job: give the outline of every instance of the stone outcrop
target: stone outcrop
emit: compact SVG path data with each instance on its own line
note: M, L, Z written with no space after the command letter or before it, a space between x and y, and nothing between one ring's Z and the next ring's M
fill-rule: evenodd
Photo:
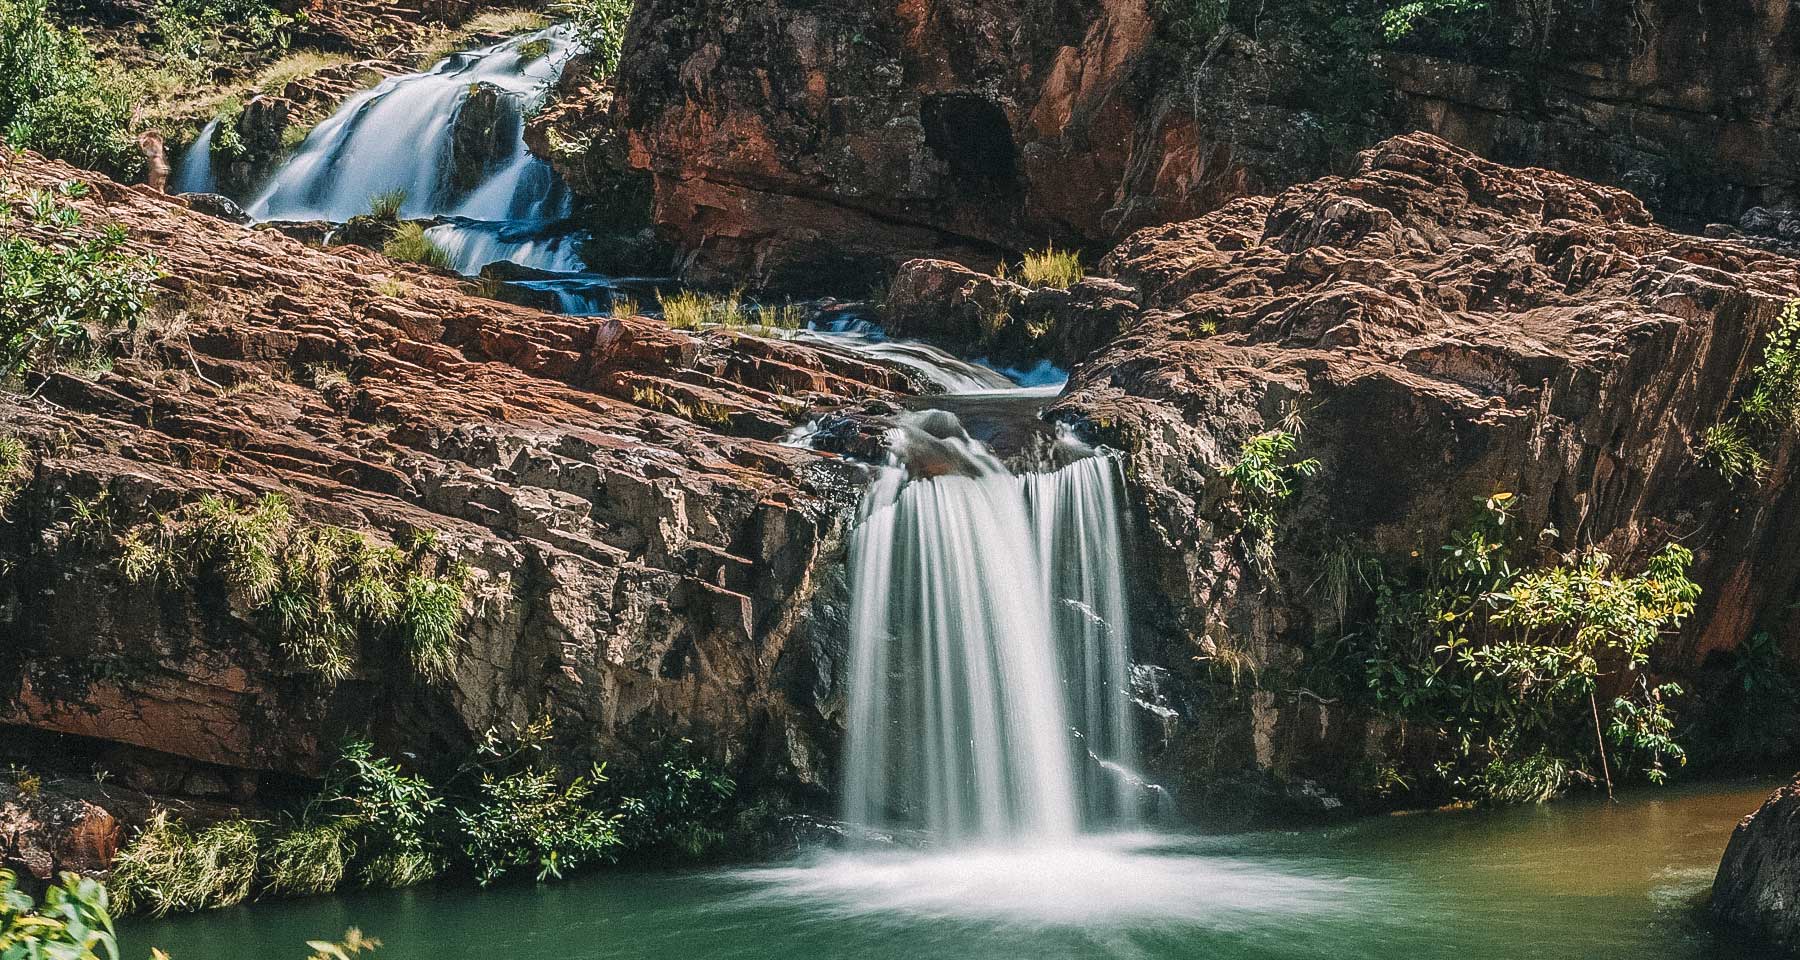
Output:
M369 732L392 755L455 756L486 728L552 716L574 761L609 758L620 766L667 737L688 736L752 785L803 795L824 790L836 631L830 630L843 508L856 497L861 473L839 460L775 443L800 417L909 389L900 373L841 356L729 332L683 334L647 318L565 318L470 296L465 281L388 261L356 246L324 250L206 216L144 187L123 187L24 153L0 168L15 209L27 191L81 178L95 187L79 204L89 230L117 222L138 251L155 251L163 276L151 315L108 346L118 357L105 372L54 372L0 398L0 432L25 441L28 462L0 528L0 725L154 752L165 769L195 771L145 788L248 800L267 779L316 774L345 734ZM307 522L343 525L386 543L429 531L469 570L460 666L442 683L422 680L382 646L360 650L349 679L328 684L282 657L268 627L214 581L130 583L116 565L115 533L212 492L238 503L276 492ZM20 216L11 229L40 230Z
M1794 17L1785 2L1756 2L1699 11L1680 0L1616 0L1576 7L1505 0L1468 15L1458 42L1446 42L1427 30L1395 47L1380 38L1381 3L1320 4L1304 0L1218 6L1231 16L1204 29L1177 16L1192 6L1139 0L893 0L886 2L763 0L643 0L633 19L618 88L632 163L655 176L656 222L686 255L695 279L759 278L776 286L850 282L873 264L924 255L989 266L999 251L1057 242L1104 248L1137 228L1188 218L1345 167L1354 151L1388 134L1423 128L1502 162L1545 166L1634 190L1661 214L1693 222L1734 221L1746 206L1791 200L1800 188L1791 159L1800 153L1800 115L1790 94L1799 64Z
M1686 236L1658 227L1632 195L1546 171L1507 169L1425 134L1391 139L1362 154L1353 172L1262 197L1238 199L1204 218L1138 231L1101 262L1092 295L1054 298L1040 329L1086 330L1102 290L1115 305L1097 348L1060 347L1079 364L1051 413L1125 453L1146 563L1145 622L1159 628L1139 659L1169 668L1168 690L1192 722L1163 731L1159 771L1184 799L1201 803L1235 772L1352 791L1369 769L1404 761L1420 738L1360 717L1300 681L1346 628L1344 602L1327 577L1331 553L1346 542L1401 569L1431 555L1497 491L1515 494L1520 530L1558 530L1550 549L1600 548L1629 564L1674 540L1693 548L1704 599L1662 669L1680 674L1758 630L1770 630L1791 655L1800 648L1800 632L1785 611L1800 584L1790 430L1763 480L1734 487L1699 461L1699 437L1726 416L1783 305L1800 294L1800 262L1738 243ZM1322 464L1285 513L1272 565L1259 564L1242 537L1234 490L1223 474L1248 438L1292 418L1300 420L1300 454ZM910 265L893 284L909 313L954 322L992 281L932 261ZM1222 665L1264 680L1221 692L1210 674ZM971 319L961 338L982 337Z
M1740 822L1734 831L1714 882L1710 910L1714 919L1753 934L1766 941L1791 950L1800 946L1800 779L1777 790L1758 810Z

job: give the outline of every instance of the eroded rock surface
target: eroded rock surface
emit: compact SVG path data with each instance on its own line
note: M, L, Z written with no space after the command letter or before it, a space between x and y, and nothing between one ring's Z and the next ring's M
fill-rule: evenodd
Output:
M1699 461L1699 437L1724 418L1783 306L1800 292L1800 262L1742 244L1687 236L1659 227L1631 194L1546 171L1505 168L1423 133L1389 140L1362 154L1353 173L1230 204L1206 217L1137 232L1109 255L1088 285L1116 291L1118 336L1087 352L1051 415L1080 423L1095 438L1125 452L1145 561L1156 573L1142 595L1153 637L1138 659L1168 667L1190 723L1163 737L1158 771L1196 806L1236 772L1351 790L1372 771L1427 746L1425 733L1367 721L1304 681L1355 617L1328 576L1330 557L1346 543L1401 570L1430 557L1498 491L1516 495L1520 530L1559 532L1546 548L1598 548L1631 565L1673 540L1693 548L1704 599L1663 670L1679 674L1758 630L1770 630L1790 653L1800 647L1800 631L1785 611L1800 584L1800 555L1791 536L1800 506L1790 484L1793 431L1773 453L1766 478L1735 487ZM1298 420L1299 456L1318 458L1321 468L1286 509L1271 566L1256 562L1227 470L1249 437ZM925 261L908 267L894 285L919 316L964 317L985 279ZM1080 330L1092 317L1072 296L1041 327ZM1221 664L1244 682L1220 686Z
M1389 134L1423 128L1503 162L1545 166L1632 189L1661 213L1687 220L1732 222L1749 205L1791 201L1799 190L1791 158L1800 153L1800 115L1790 94L1800 62L1789 5L1767 2L1701 10L1679 0L1616 0L1578 7L1507 0L1460 14L1458 43L1421 35L1394 47L1380 38L1381 6L1286 0L1254 5L1218 4L1223 19L1205 27L1182 17L1205 6L1130 0L889 0L885 2L766 0L644 0L633 19L619 84L632 164L654 174L658 226L688 254L691 276L707 280L756 276L776 286L863 275L872 263L929 255L986 267L1003 249L1037 247L1049 240L1103 248L1140 227L1193 218L1242 196L1267 193L1344 168L1355 151Z
M26 191L80 178L95 187L79 204L89 229L118 222L139 252L154 252L164 273L154 314L118 345L125 355L100 374L55 373L21 393L0 393L0 430L27 443L29 475L0 527L0 722L139 747L227 772L316 775L344 734L369 729L388 752L462 751L481 730L551 715L576 754L628 764L636 749L684 735L755 783L801 793L822 790L836 635L817 626L831 615L842 506L856 499L861 475L843 462L773 442L807 411L907 388L894 371L783 342L721 332L690 336L648 319L564 318L469 296L461 280L394 263L355 246L323 250L212 218L145 188L122 187L24 153L0 169L16 206ZM215 583L133 584L120 575L109 533L212 492L238 502L277 492L307 521L364 530L383 542L435 530L448 553L470 567L461 664L445 683L423 682L386 648L360 650L350 679L330 685L283 659L266 627ZM100 529L74 522L74 502L101 509Z

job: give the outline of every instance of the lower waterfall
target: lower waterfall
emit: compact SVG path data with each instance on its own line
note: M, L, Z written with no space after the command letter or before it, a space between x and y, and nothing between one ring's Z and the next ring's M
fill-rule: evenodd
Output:
M1051 472L1015 475L943 410L904 415L889 437L890 461L865 496L851 548L851 636L845 796L846 819L869 828L911 827L951 842L1068 839L1086 827L1125 820L1134 810L1134 752L1128 730L1129 625L1125 610L1117 463L1064 439L1057 453L1069 464Z

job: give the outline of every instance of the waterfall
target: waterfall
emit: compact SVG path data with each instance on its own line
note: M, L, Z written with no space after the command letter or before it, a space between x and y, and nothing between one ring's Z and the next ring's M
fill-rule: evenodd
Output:
M1132 755L1125 677L1129 670L1116 463L1104 456L1085 455L1052 474L1016 476L945 411L904 415L889 437L890 461L865 496L851 545L852 608L845 802L847 819L867 826L917 825L951 841L1067 838L1087 825L1130 814L1129 778L1091 771L1129 771Z
M453 54L427 72L394 77L357 96L312 132L247 209L255 219L324 220L343 221L368 211L371 196L400 189L407 194L403 217L456 216L489 221L543 221L568 216L572 199L550 166L530 155L522 140L523 121L531 106L553 82L574 47L562 28L549 28L477 50ZM490 137L504 152L461 162L479 162L483 176L477 184L458 186L457 118L481 83L499 90Z
M169 192L173 194L192 193L213 193L218 191L212 168L212 145L220 120L214 119L202 128L196 140L185 150L170 182Z
M427 228L426 236L448 253L452 270L469 275L478 274L484 265L505 260L543 271L575 273L585 269L578 250L584 236L538 221L485 221L459 218Z

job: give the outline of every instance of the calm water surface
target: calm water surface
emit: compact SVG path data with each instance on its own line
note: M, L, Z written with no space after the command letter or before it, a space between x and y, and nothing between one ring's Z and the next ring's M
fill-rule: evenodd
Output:
M304 940L335 936L353 925L386 942L380 960L494 960L865 958L872 960L1109 958L1244 960L1315 958L1732 960L1762 955L1711 932L1700 921L1701 908L1731 828L1777 784L1760 782L1674 788L1632 795L1614 806L1585 799L1522 810L1428 814L1365 820L1338 827L1217 837L1137 835L1089 839L1063 848L942 853L827 854L761 867L682 873L607 873L559 885L478 892L454 886L259 905L154 923L133 923L123 930L127 957L161 946L179 960L304 957Z

